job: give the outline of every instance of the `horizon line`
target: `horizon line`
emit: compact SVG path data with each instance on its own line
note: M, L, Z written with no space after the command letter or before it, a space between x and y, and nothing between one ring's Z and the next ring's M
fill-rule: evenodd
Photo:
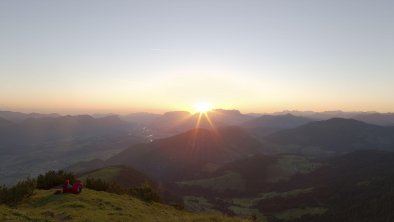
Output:
M25 114L29 115L30 114L43 114L47 115L56 114L61 116L65 116L69 115L71 116L86 115L94 116L92 115L115 115L120 116L134 114L143 114L141 113L152 114L163 115L167 113L176 112L186 112L190 114L195 114L199 112L195 111L191 111L179 109L180 110L170 110L158 112L150 111L141 111L119 112L99 112L101 111L81 112L76 111L74 112L56 112L48 111L50 112L32 111L27 111L7 109L0 109L0 112L9 112ZM351 113L382 114L394 114L394 111L385 112L375 111L374 110L364 111L360 110L356 111L355 110L349 111L337 109L320 111L308 110L290 110L286 109L278 111L268 112L243 112L239 109L234 109L214 108L207 112L218 111L218 110L229 111L237 111L244 115L260 115L279 114L283 113L284 114L291 114L292 112L309 113L328 113L332 112Z

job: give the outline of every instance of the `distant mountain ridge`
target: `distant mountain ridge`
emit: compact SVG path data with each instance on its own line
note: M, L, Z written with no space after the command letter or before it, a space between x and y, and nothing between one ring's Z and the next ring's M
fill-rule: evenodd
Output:
M259 117L253 119L242 124L242 126L246 127L247 128L262 128L281 129L286 129L298 127L316 120L304 117L298 116L297 116L290 114L285 114L283 115L263 115Z
M138 113L133 113L119 116L121 120L133 123L135 123L147 125L151 124L153 121L161 116L160 114L157 114L145 112L140 112Z
M0 118L3 118L12 122L20 122L27 119L31 118L35 118L52 117L60 117L60 115L55 113L48 114L36 113L25 113L9 111L0 111Z
M182 111L178 111L168 112L153 120L148 126L154 133L157 138L163 138L181 133L192 129L197 127L202 128L210 129L214 127L220 128L221 127L236 125L240 125L244 122L253 118L253 117L243 114L237 110L232 110L217 109L204 113L193 113Z
M272 143L288 145L295 145L313 147L318 147L337 152L347 152L359 149L375 149L394 150L394 132L393 128L374 125L351 119L334 118L328 120L312 122L296 128L284 130L278 132L267 136L263 139Z
M304 117L317 120L326 120L334 118L340 118L353 119L365 122L371 124L379 125L384 126L394 126L394 113L383 113L371 111L367 112L361 112L363 111L355 112L347 112L338 110L336 111L322 111L324 112L307 111L287 110L285 111L272 113L271 115L280 115L291 114L297 116Z
M385 126L394 126L394 113L369 113L367 114L360 114L353 117L354 119L368 123L373 124Z

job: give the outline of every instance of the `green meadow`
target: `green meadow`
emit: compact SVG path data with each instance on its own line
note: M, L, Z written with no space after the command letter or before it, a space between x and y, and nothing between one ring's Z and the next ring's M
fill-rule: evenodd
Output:
M147 203L127 195L120 195L84 189L82 193L78 195L70 194L64 194L54 195L54 190L36 190L34 195L16 206L11 207L4 205L0 205L0 221L32 221L36 222L67 221L95 222L106 221L138 221L157 222L161 221L168 222L176 221L197 222L213 221L236 222L247 221L234 217L230 217L217 213L212 213L198 214L176 209L174 207L157 203Z

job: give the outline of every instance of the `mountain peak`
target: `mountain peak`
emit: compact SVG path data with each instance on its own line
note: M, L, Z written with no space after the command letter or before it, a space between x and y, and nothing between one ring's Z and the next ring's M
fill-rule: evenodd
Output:
M353 119L345 118L341 118L335 117L337 118L333 118L326 120L316 122L314 123L319 123L319 122L323 124L329 125L333 125L337 126L341 125L342 126L347 125L351 126L349 125L368 125L367 123Z

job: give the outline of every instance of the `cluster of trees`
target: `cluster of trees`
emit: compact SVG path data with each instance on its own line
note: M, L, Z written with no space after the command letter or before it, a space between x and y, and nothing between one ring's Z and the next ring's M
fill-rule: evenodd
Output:
M75 180L75 176L73 173L69 173L61 170L57 171L49 171L44 174L40 174L37 178L37 189L48 189L64 184L65 180L69 179L71 182Z
M36 180L34 179L27 179L17 183L15 186L9 187L4 186L0 186L0 204L4 204L13 205L18 203L24 199L34 194L34 190L36 187Z
M44 174L40 174L37 178L33 179L28 179L21 181L12 187L0 186L0 204L14 205L18 203L24 199L29 197L34 194L34 189L48 189L64 184L65 180L69 179L72 183L76 178L74 174L70 173L61 170L59 171L49 171ZM86 182L85 187L91 189L98 191L103 191L118 194L125 194L133 196L147 202L160 202L161 200L159 193L148 183L145 183L140 186L131 188L125 188L115 183L109 183L103 180L99 179L91 178L87 178Z
M92 189L98 191L103 191L118 194L127 194L147 202L160 202L161 200L159 193L151 186L147 183L143 183L141 186L130 188L124 188L117 184L113 182L109 183L100 179L91 178L87 178L85 186L86 186L86 188Z
M7 187L4 185L0 186L0 204L14 205L20 202L24 199L29 197L34 194L34 189L48 189L64 184L66 179L70 179L70 181L75 181L75 175L59 170L61 171L48 171L47 173L39 175L37 178L33 179L28 178L19 182L15 185L11 187Z

